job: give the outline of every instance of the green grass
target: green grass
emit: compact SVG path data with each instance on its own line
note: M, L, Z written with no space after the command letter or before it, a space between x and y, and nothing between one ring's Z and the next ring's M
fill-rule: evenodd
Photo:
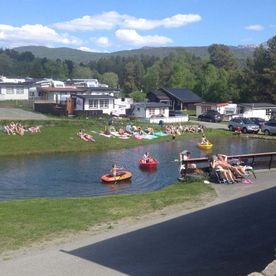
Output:
M106 126L107 118L101 118L96 120L82 120L78 119L74 120L66 120L34 121L22 121L21 123L25 126L29 126L42 125L41 132L42 133L34 134L27 133L23 136L14 135L10 136L1 131L0 134L0 156L15 156L33 154L37 154L71 152L107 151L113 149L130 148L139 145L167 141L171 140L171 136L161 137L151 140L139 140L132 138L127 140L123 140L116 138L108 138L91 133L91 130L99 131L104 129ZM86 132L92 134L97 141L94 143L86 142L80 139L77 135L80 128L84 128ZM206 131L206 135L210 139L214 136L222 136L229 135L228 131L211 129ZM202 135L199 133L186 133L180 136L177 136L177 140L198 138ZM115 122L115 127L125 127L126 123L126 120ZM141 122L134 122L134 124L144 127L149 125ZM0 126L9 123L8 121L1 121ZM155 130L160 130L159 126L153 125Z
M202 196L208 195L210 200L215 197L215 193L211 187L199 182L184 183L180 182L172 185L158 191L139 194L89 197L60 199L39 199L8 201L4 201L0 202L0 253L30 245L35 242L50 240L65 234L74 233L88 230L95 226L105 223L111 223L127 217L134 217L152 212L163 208L167 206L188 202L201 202Z

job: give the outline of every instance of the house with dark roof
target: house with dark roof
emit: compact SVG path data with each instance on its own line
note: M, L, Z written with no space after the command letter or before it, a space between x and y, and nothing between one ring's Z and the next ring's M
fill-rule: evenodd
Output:
M190 90L185 88L160 88L159 90L155 91L151 91L148 96L149 101L156 102L165 103L169 105L171 111L172 110L182 110L186 109L191 106L195 106L193 105L197 103L203 102L203 99L196 94Z

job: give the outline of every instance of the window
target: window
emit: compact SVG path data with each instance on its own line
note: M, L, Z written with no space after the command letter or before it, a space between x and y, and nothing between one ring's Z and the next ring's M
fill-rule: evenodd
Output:
M271 113L271 109L266 109L266 115L270 115Z
M24 94L24 88L16 88L16 94Z
M109 100L107 99L100 99L100 108L108 108L109 102Z
M160 114L163 115L165 114L165 108L160 108Z
M155 109L153 108L149 108L149 114L150 116L155 114Z
M92 109L97 109L98 107L98 100L95 100L89 99L89 108Z
M6 88L6 94L14 94L14 92L13 88Z

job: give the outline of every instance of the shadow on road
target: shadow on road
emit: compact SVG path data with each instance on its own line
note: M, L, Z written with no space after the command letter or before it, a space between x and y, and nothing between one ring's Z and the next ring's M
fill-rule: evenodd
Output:
M88 246L65 252L91 261L129 275L239 275L246 275L251 272L263 270L265 266L275 258L276 238L276 187L267 190L205 209L145 228L102 241Z

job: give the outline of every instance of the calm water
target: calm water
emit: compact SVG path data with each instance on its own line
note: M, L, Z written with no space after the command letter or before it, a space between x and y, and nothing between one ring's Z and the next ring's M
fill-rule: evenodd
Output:
M119 193L135 193L156 190L175 182L178 175L178 163L173 161L178 157L178 153L184 149L189 149L193 157L199 157L206 156L206 151L199 150L196 146L197 140L190 140L188 141L172 141L144 146L139 146L131 149L123 150L111 151L107 153L67 154L62 154L38 156L29 156L25 158L5 158L0 160L0 200L16 199L40 197L71 197L97 195L103 195ZM261 152L276 151L276 142L271 140L246 139L227 137L221 137L213 140L214 147L210 154L220 152L228 154L254 153ZM124 183L116 184L103 184L99 178L110 170L112 163L116 163L132 172L133 174L132 180ZM148 151L159 160L160 163L156 171L141 171L138 165L138 161L145 151Z

